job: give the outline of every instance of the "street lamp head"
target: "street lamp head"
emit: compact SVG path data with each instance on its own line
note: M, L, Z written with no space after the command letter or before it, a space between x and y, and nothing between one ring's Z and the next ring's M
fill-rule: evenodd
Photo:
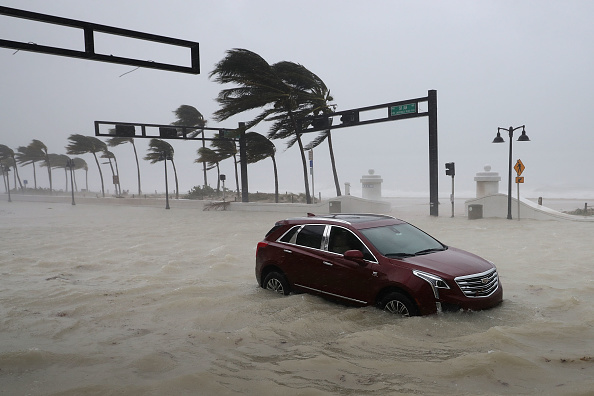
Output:
M499 130L497 133L496 139L495 137L492 143L504 143L504 139L501 136Z
M530 141L529 137L527 136L524 128L523 127L522 133L517 140L520 141Z

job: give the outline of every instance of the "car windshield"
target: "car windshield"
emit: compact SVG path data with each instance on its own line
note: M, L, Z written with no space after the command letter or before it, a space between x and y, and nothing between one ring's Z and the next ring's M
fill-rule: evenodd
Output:
M359 230L366 237L381 254L387 257L409 257L444 250L448 248L427 234L415 227L406 223Z

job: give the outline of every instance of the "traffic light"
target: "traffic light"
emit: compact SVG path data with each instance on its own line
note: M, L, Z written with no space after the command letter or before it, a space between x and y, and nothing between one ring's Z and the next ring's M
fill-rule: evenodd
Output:
M118 137L134 137L135 135L135 126L133 125L126 125L116 124L115 127L115 135Z
M161 138L174 138L178 137L176 128L160 127L159 128L159 134Z
M328 116L322 115L318 116L315 116L312 120L312 126L316 129L321 129L328 128L332 124L331 120Z
M450 162L445 164L446 170L446 175L451 176L455 176L455 164L454 162Z
M342 115L340 119L342 124L346 125L350 125L355 124L359 122L359 112L357 111L350 111L343 114Z

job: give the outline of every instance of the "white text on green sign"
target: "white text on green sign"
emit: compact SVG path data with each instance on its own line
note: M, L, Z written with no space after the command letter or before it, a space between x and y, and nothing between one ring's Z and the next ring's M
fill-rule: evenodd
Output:
M406 114L416 113L417 111L417 104L415 103L410 103L412 104L407 104L395 106L391 106L390 109L390 116L394 116Z

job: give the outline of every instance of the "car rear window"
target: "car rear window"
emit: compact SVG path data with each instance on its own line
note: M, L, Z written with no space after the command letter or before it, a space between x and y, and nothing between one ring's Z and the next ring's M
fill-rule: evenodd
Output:
M299 245L319 249L321 249L323 235L326 225L305 225L299 232L297 236L296 243Z

